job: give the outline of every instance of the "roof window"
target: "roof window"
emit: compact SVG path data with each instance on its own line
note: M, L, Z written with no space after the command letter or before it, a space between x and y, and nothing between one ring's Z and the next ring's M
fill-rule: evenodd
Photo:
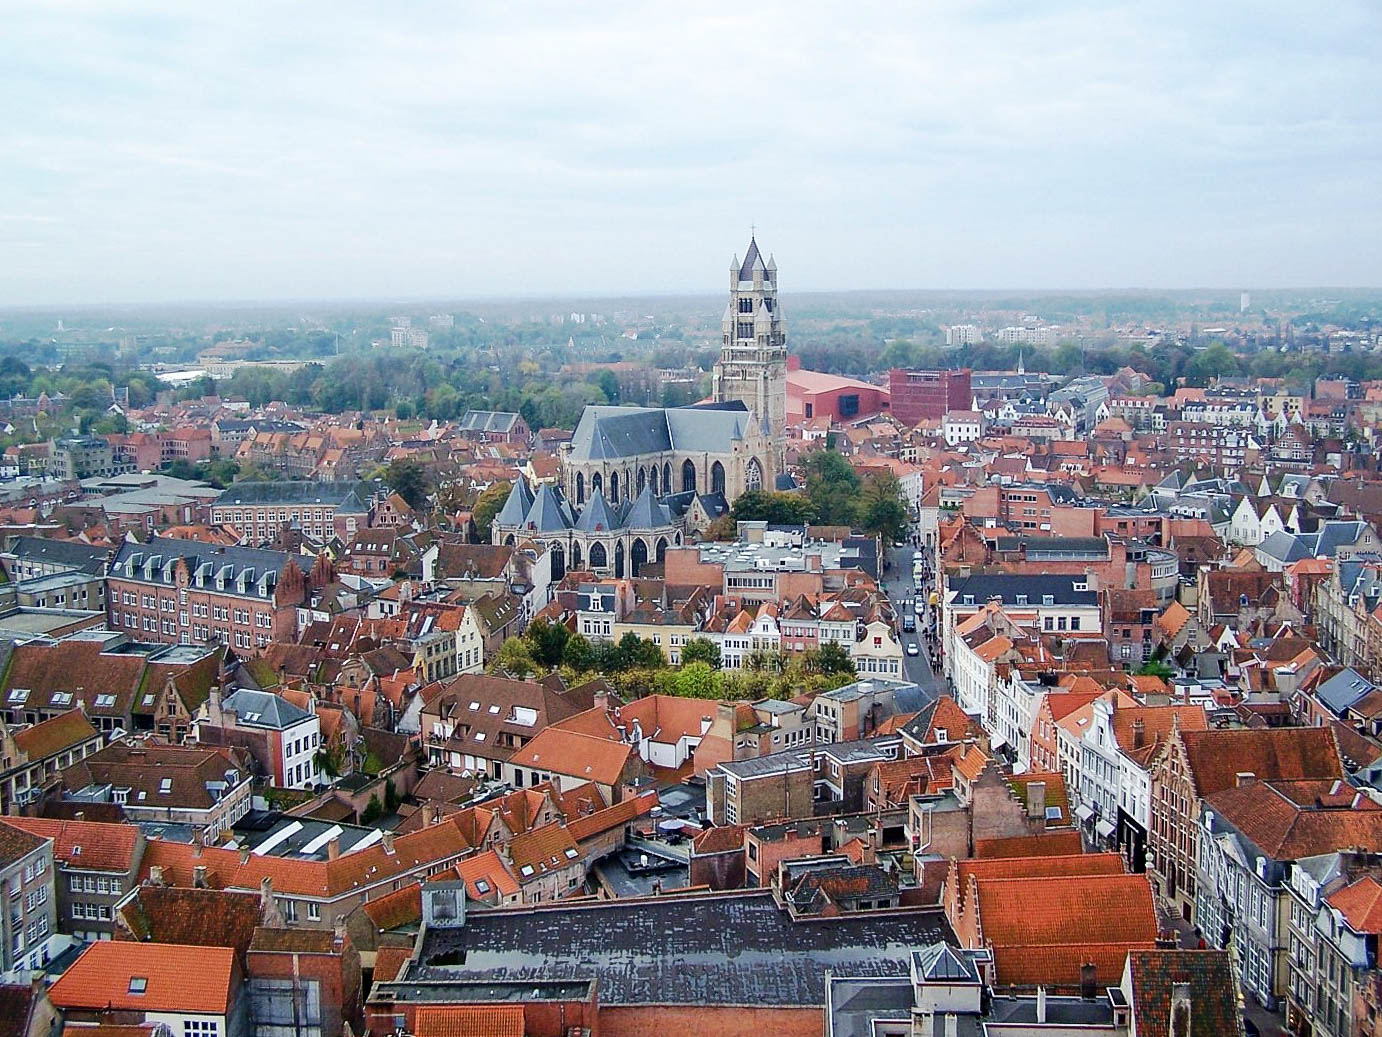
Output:
M147 990L148 981L147 977L137 976L133 976L129 978L128 993L140 995L144 994Z

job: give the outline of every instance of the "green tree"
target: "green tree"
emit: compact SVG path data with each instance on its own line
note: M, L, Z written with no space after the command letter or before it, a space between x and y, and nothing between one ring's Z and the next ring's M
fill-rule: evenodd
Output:
M849 654L841 645L833 641L827 641L817 649L810 661L818 673L825 674L846 674L852 677L856 672L854 663Z
M681 652L681 662L684 667L698 662L707 664L713 668L718 668L721 661L721 653L719 645L708 638L696 637L688 640Z
M908 510L902 499L899 480L888 471L870 476L865 483L858 502L858 522L862 528L881 537L888 542L900 540L905 535L909 518Z
M665 658L660 647L649 640L641 638L630 630L620 638L617 648L621 664L620 669L657 669L665 665Z
M589 673L594 667L597 656L589 640L583 635L579 633L574 633L567 639L563 649L562 660L563 664L580 673Z
M739 496L732 507L730 517L732 522L749 521L765 521L772 524L789 525L799 525L810 521L814 511L811 500L797 493L765 491L749 491Z
M362 824L367 825L371 824L377 820L383 815L384 811L383 807L377 794L372 794L365 809L361 814L360 819Z
M530 643L521 637L510 637L504 641L489 668L491 673L508 675L517 679L523 679L539 670L539 666L532 654Z
M472 516L478 540L483 543L488 543L491 538L491 527L494 519L502 508L512 488L512 482L497 482L485 490L480 496L472 512Z
M530 625L525 633L525 637L531 643L531 653L534 659L545 667L554 668L563 662L565 647L571 635L565 624L552 622L545 618L540 618Z
M807 478L806 493L815 510L817 523L827 525L852 526L856 520L860 487L859 477L845 457L833 451L819 450L806 456L802 462Z
M426 473L422 465L415 458L403 457L391 462L386 468L384 474L384 482L412 508L416 511L422 510L427 503L429 489Z
M674 694L684 697L708 699L719 697L720 688L719 675L708 663L698 661L685 666L676 674L674 685Z

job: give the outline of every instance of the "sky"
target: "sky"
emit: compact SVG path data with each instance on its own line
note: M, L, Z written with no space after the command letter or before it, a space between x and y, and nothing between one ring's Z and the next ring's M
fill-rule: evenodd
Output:
M1180 2L929 0L924 3L435 3L139 3L0 0L0 305L203 300L455 298L721 291L754 226L762 248L777 257L783 290L1382 286L1382 66L1372 52L1382 26L1377 0Z

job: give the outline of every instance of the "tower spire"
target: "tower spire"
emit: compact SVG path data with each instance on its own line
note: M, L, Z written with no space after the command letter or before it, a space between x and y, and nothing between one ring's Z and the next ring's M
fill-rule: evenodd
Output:
M1021 375L1025 375L1025 368L1023 360L1023 353L1021 349L1019 349L1019 355L1017 367L1017 374Z

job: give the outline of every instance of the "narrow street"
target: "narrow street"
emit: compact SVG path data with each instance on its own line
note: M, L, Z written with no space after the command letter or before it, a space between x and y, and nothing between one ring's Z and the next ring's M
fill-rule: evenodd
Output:
M913 616L916 624L916 631L898 633L905 652L909 645L917 645L918 655L904 655L904 670L906 677L932 696L939 695L945 686L944 678L938 676L931 665L930 656L935 647L929 636L935 610L927 603L922 614L916 615L913 604L919 595L927 600L934 586L934 564L930 563L931 578L920 590L913 576L914 557L921 551L909 545L898 547L887 545L885 551L890 567L885 573L884 588L893 604L900 622L906 614Z

